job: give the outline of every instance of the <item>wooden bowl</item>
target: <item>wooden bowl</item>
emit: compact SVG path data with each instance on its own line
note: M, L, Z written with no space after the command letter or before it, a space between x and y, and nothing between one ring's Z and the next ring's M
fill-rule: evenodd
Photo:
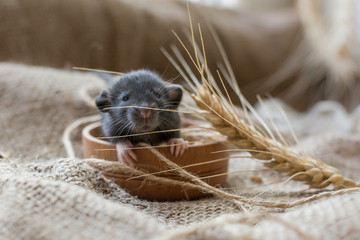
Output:
M223 186L226 181L227 174L211 177L209 176L225 173L227 172L229 152L212 153L214 152L228 149L227 145L223 142L217 142L203 143L190 145L181 157L176 158L170 152L170 147L165 147L157 148L158 151L170 160L182 167L192 164L200 163L217 159L223 159L225 160L184 168L188 171L195 174L200 177L210 177L202 179L210 185L218 187ZM192 189L186 189L176 185L160 183L148 180L145 181L144 178L128 179L133 176L117 171L107 171L102 173L109 179L110 179L133 195L135 195L142 199L153 201L164 201L193 200L208 196L208 194ZM101 132L100 123L94 123L85 127L82 132L84 157L88 158L92 157L112 161L117 161L117 154L115 145L99 138ZM168 167L151 152L147 149L134 149L137 159L135 168L146 172L153 173L168 169ZM154 175L158 176L165 177L177 180L189 181L180 177L174 171L157 174ZM100 150L102 149L113 149L111 150Z

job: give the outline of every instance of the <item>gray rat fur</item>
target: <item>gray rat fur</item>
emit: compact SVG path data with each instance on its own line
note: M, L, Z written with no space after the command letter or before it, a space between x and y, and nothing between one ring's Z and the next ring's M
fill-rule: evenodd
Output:
M165 109L177 109L182 98L183 90L181 86L176 84L166 85L158 75L153 72L146 70L136 70L123 75L117 80L112 83L108 88L103 90L96 98L95 102L102 115L102 132L105 137L114 137L108 140L114 144L129 140L133 145L141 142L156 145L162 142L166 142L171 139L180 137L180 132L177 131L119 138L115 136L122 136L147 132L167 130L180 128L180 118L179 113L166 111L152 110L144 110L137 108L123 108L119 109L113 108L109 109L109 107L135 106ZM105 76L102 73L100 76L109 82L109 75ZM147 114L145 119L143 114Z

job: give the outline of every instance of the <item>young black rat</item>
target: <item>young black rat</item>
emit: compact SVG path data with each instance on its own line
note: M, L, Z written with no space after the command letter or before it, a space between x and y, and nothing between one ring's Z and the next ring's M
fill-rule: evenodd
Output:
M95 101L98 109L101 111L102 119L102 129L104 136L108 137L111 142L115 144L117 148L119 161L127 165L133 165L136 156L130 148L134 145L140 142L156 145L162 142L167 142L171 147L171 153L177 156L183 154L184 150L188 147L187 142L180 138L180 131L172 131L159 133L141 134L148 132L170 130L180 128L180 117L178 112L168 111L164 109L174 110L178 107L182 98L183 91L181 85L165 85L160 77L151 71L143 70L128 72L112 83L110 87L102 91ZM102 74L100 76L107 79L107 83L109 78ZM140 134L136 136L128 136L128 135Z

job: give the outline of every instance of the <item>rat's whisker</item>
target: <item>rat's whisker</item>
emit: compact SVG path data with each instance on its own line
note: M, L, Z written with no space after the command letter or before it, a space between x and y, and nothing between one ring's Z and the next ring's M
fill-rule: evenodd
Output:
M187 111L183 111L174 109L170 109L154 108L150 107L134 106L121 106L119 107L108 107L104 108L105 110L116 109L133 108L145 109L161 111L175 112L180 113L191 114L196 115L200 115L200 113Z
M174 102L168 101L170 102L167 102L161 105L159 108L167 110L165 109L171 109L179 111L180 110L174 109L174 106L179 103L172 101Z
M135 123L131 123L131 125L127 133L125 134L129 134L134 131L135 127L136 127Z
M99 110L93 110L95 111L91 111L80 115L81 116L85 116L90 115L95 113L99 113ZM108 105L109 107L112 105Z
M112 117L112 121L110 126L113 127L117 125L119 125L119 127L124 126L124 124L122 120L121 121L121 117L123 117L126 115L122 114L121 113L120 118Z
M156 131L140 133L127 135L119 136L115 136L103 137L99 137L100 139L104 139L121 138L132 137L136 136L140 136L150 134L162 133L171 132L179 131L182 129L172 129L172 130Z
M120 120L127 115L125 114L127 113L122 113L121 115L120 113L120 118L113 118L113 120L110 125L111 128L117 126L120 128L117 130L116 129L115 135L119 135L118 134L121 128L121 132L120 134L126 129L130 122L124 125L124 123Z
M132 122L128 122L131 124L127 124L126 127L127 129L126 134L132 133L131 132L131 131L133 124ZM121 131L120 136L122 133Z
M123 138L136 136L140 136L150 134L162 133L171 132L181 131L181 130L193 128L198 128L196 127L189 127L185 128L172 129L157 131L153 131L141 133L127 135L119 136L100 137L97 138L102 139L106 139L119 138Z
M164 71L163 72L160 76L160 77L162 80L164 76L170 65L170 63L168 63Z
M75 70L88 71L99 72L103 72L113 74L122 75L125 73L119 72L111 71L99 69L86 68L82 67L71 67Z
M121 135L127 127L131 125L131 122L126 123L128 124L123 125L119 128L117 130L115 133L115 135L119 135L117 134Z
M163 86L165 87L160 88L158 92L160 94L162 94L167 91L167 86ZM163 83L166 84L166 82Z
M188 87L189 86L194 91L196 90L194 86L187 76L176 62L170 55L167 51L162 49L163 54L168 58L168 59L181 75L182 77L185 81ZM184 87L183 85L184 89L186 89L185 85Z
M160 116L159 117L159 122L166 124L168 126L170 126L166 128L171 129L175 127L174 124L174 122L173 122L167 118Z
M99 110L93 110L95 111L91 111L80 115L80 117L83 117L91 115L97 113L99 113Z
M182 74L178 74L177 76L171 79L166 81L167 84L171 84L172 83L177 79L182 76L180 75Z

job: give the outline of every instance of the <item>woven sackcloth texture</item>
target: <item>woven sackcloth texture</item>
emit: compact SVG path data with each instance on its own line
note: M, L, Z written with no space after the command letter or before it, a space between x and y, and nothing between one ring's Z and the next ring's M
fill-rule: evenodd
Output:
M42 67L33 67L10 63L0 63L0 154L0 239L203 239L357 239L360 234L360 193L357 188L334 191L329 189L317 190L308 190L306 185L291 181L281 184L269 184L282 182L286 177L271 171L245 172L229 175L225 190L251 199L292 203L316 196L312 201L300 202L289 208L269 208L245 203L246 213L235 202L214 197L193 201L165 202L149 202L130 195L118 186L104 178L100 172L86 164L94 159L82 159L80 135L80 128L72 132L71 137L76 157L67 157L62 138L65 128L77 119L98 114L96 110L84 96L84 90L95 95L105 84L94 75ZM360 139L359 130L360 108L349 114L338 104L331 102L320 102L308 112L300 114L284 106L299 141L295 146L298 150L311 154L336 167L347 177L359 182L360 160ZM271 100L256 108L265 120L270 117L278 126L280 132L291 142L291 136L287 123ZM265 169L261 162L253 159L236 158L234 154L230 161L229 171L257 169ZM261 177L262 183L253 180Z

